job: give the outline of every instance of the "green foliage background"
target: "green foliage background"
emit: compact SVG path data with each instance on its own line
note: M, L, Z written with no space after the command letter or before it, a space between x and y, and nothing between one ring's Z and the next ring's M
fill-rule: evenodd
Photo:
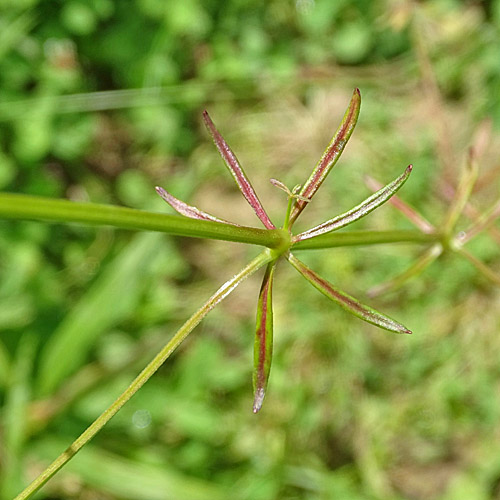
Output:
M360 121L347 151L300 224L318 223L356 204L369 194L362 177L367 173L387 183L412 162L415 170L400 195L437 224L447 208L443 187L457 182L460 167L481 121L490 118L493 134L481 160L481 176L472 202L483 210L499 198L500 108L500 1L320 0L229 1L95 0L1 0L0 5L0 190L168 211L153 189L161 184L178 197L223 217L254 226L257 222L238 193L201 124L201 111L206 108L239 157L274 220L282 219L287 200L267 180L274 176L290 186L303 182L335 130L355 85L363 95ZM248 281L202 323L177 353L88 446L37 497L43 499L311 499L402 499L479 500L500 498L500 378L499 293L465 261L453 256L444 258L400 290L371 302L412 328L414 336L394 336L358 321L337 309L285 266L279 269L275 291L275 354L267 400L259 416L251 414L251 357L259 277ZM100 228L0 221L0 498L11 499L58 454L114 399L180 324L257 250L236 244L200 241ZM303 258L332 282L358 296L412 262L421 250L409 245L314 251ZM358 228L388 229L410 227L400 214L387 206L357 224ZM485 235L470 245L475 255L498 269L498 246Z

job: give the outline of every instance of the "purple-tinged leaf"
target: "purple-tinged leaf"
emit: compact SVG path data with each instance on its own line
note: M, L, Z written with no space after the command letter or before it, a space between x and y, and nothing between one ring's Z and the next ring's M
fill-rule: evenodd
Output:
M258 197L253 187L247 177L236 156L216 128L207 111L203 111L203 118L207 128L213 138L214 142L226 165L236 182L240 190L258 217L267 229L275 229L274 225L269 218Z
M293 242L304 240L339 229L346 226L367 215L391 198L402 186L408 178L412 170L412 165L409 165L403 174L352 209L294 237Z
M443 251L441 244L434 244L419 257L404 271L400 274L392 278L385 282L373 287L367 292L368 296L373 297L380 295L389 291L392 291L400 287L409 280L423 272L425 269L441 255Z
M157 186L155 189L162 199L167 202L170 206L180 214L187 217L194 219L204 220L208 220L236 226L239 225L218 218L207 213L202 211L194 206L189 205L182 201L176 198L165 190L165 189Z
M256 333L254 347L254 370L253 377L254 395L253 412L256 413L261 409L265 395L271 366L273 343L273 323L272 300L272 289L274 273L276 262L272 262L268 264L261 288L258 301L256 328Z
M435 232L435 227L413 208L397 196L393 196L388 202L392 205L404 215L408 220L425 234L430 234ZM365 176L365 183L371 190L376 191L380 190L382 188L383 184L369 176Z
M343 151L355 127L359 114L361 99L360 91L356 88L353 93L350 103L343 118L342 122L324 153L306 182L299 193L300 197L310 200L319 188L334 165L335 165ZM290 218L290 224L291 226L305 207L307 202L302 199L297 199Z
M412 332L404 326L391 318L363 304L353 297L338 289L318 275L290 253L287 257L289 261L313 286L330 299L338 304L346 310L365 321L381 328L400 334L411 334Z

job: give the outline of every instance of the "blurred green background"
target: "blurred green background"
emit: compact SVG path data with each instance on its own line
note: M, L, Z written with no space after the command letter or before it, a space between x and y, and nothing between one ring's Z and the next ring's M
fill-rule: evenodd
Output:
M291 186L304 181L337 127L354 87L360 87L363 99L359 123L346 152L296 229L305 229L359 203L370 193L362 178L367 174L388 183L411 162L416 167L400 195L437 225L447 209L446 186L455 186L467 150L480 130L492 131L482 150L479 181L471 202L482 211L500 197L500 1L320 0L181 0L0 0L0 190L172 212L154 193L155 184L211 213L253 226L258 222L237 191L202 126L201 113L205 108L235 151L276 223L282 220L287 199L267 181L272 176ZM253 416L251 378L255 313L260 276L251 279L208 316L173 357L74 460L41 491L39 499L219 500L500 499L500 293L467 262L455 256L445 257L401 289L379 299L366 299L365 291L407 267L423 249L402 244L354 249L332 249L300 254L330 281L408 325L414 336L396 336L367 325L333 306L288 266L279 267L275 291L275 353L268 394L261 414ZM220 284L237 272L258 249L237 244L194 240L105 228L0 221L0 498L10 500L101 413L175 331ZM411 227L401 215L388 205L357 224L356 228L385 229ZM493 267L500 265L498 245L485 234L469 245L472 253Z

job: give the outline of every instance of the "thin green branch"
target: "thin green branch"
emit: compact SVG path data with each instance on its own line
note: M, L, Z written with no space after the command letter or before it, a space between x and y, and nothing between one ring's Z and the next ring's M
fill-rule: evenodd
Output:
M426 234L419 231L411 230L377 231L356 230L358 231L335 232L322 235L316 237L308 240L299 241L292 246L293 250L316 249L320 249L347 246L358 246L391 243L411 243L426 244L440 241L441 237L438 233Z
M236 286L264 265L272 260L272 252L264 250L239 273L220 287L200 309L191 316L154 358L143 370L129 386L73 443L41 474L24 490L13 500L26 500L36 492L86 445L124 405L151 377L162 365L187 336L214 307L233 291Z
M283 247L289 240L288 234L281 230L270 230L240 226L234 226L212 221L198 220L117 206L74 202L67 200L46 198L20 194L0 193L0 218L40 220L59 222L73 222L94 225L108 225L116 227L129 229L159 231L175 235L231 241L260 245L275 249Z

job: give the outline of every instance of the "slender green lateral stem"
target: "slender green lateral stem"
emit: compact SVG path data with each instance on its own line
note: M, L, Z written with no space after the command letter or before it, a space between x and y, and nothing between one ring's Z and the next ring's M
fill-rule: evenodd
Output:
M74 202L67 200L46 198L20 194L0 193L0 218L40 220L65 223L72 222L94 225L108 225L121 228L158 231L181 236L216 239L260 245L275 249L283 247L289 240L289 236L282 230L271 230L241 226L234 226L212 221L199 220L117 206Z
M121 395L117 398L113 404L107 409L41 474L24 490L13 500L25 500L37 491L87 444L151 377L162 365L187 336L214 307L233 291L238 284L273 259L272 254L269 250L264 250L239 273L220 287L200 309L186 321L170 340Z
M408 243L427 244L440 241L442 236L437 233L426 234L415 230L374 231L356 230L358 231L339 232L335 232L322 235L306 240L299 241L292 245L293 250L314 249L320 249L345 246L358 246L391 243Z

